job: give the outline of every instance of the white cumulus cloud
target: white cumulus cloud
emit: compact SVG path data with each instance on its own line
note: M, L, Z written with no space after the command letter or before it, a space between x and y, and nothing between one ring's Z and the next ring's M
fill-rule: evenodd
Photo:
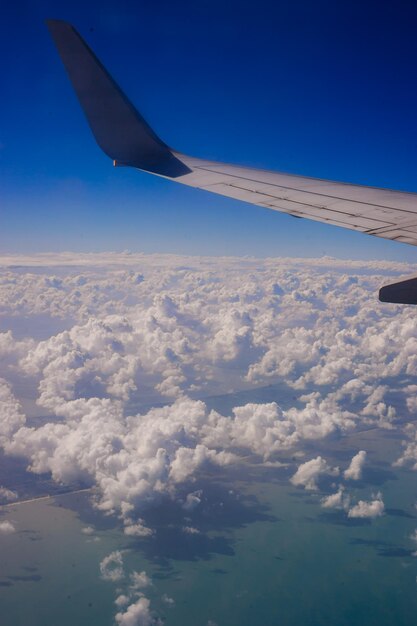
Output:
M350 498L348 494L346 494L343 486L340 486L337 492L321 499L321 506L324 508L332 508L344 510L348 510L350 503Z
M121 551L114 551L104 558L100 563L100 569L101 577L105 580L109 581L116 582L124 578L123 559Z
M320 456L315 458L300 465L291 479L292 484L296 486L302 486L306 489L311 490L318 490L318 485L317 483L321 475L337 476L339 473L339 468L332 468L327 462L327 461Z
M152 585L152 581L146 573L145 571L139 572L133 571L130 576L130 582L131 580L130 588L133 590L140 590L148 587Z
M369 501L365 501L361 500L348 511L348 517L353 518L375 518L383 515L385 507L382 498L382 494L378 493L374 500Z
M364 465L366 461L366 457L367 455L366 451L361 450L353 457L349 466L344 472L344 478L350 480L360 480L362 477L362 473Z
M119 626L151 626L153 621L150 609L150 600L144 597L141 597L135 602L129 605L126 611L116 613L115 620Z
M187 494L185 501L183 504L183 508L187 511L191 511L195 509L201 502L202 494L202 490L197 490L197 491Z
M0 503L5 503L14 501L18 499L18 493L14 491L4 487L0 486Z
M0 534L11 534L15 532L16 532L16 530L15 525L8 521L0 521Z
M200 532L197 528L190 526L183 526L182 529L184 533L192 535L200 534Z

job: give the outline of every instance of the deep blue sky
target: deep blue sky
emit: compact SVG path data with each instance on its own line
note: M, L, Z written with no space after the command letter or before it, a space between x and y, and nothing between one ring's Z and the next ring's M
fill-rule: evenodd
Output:
M43 21L49 17L71 20L161 138L179 150L198 156L319 177L417 191L417 7L410 3L323 1L178 1L23 2L18 0L3 10L0 28L1 77L2 85L0 140L1 213L0 252L131 250L201 254L294 255L312 256L325 254L351 258L381 258L417 261L417 249L286 216L184 187L127 168L115 169L95 144Z

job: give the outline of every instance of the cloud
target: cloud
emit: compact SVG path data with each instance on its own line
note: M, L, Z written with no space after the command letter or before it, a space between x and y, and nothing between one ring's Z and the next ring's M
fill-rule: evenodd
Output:
M276 403L256 405L252 403L233 409L233 416L224 416L215 411L209 411L205 403L182 397L172 404L150 410L145 414L125 415L121 401L104 398L82 398L62 402L57 413L65 419L48 422L38 427L20 426L5 445L6 452L29 458L31 471L38 473L50 472L56 481L69 484L80 481L97 487L98 499L97 505L102 511L120 513L124 522L125 534L144 537L150 536L152 532L136 514L143 504L162 494L174 495L176 486L193 478L200 469L211 465L225 466L239 462L250 452L268 458L275 453L291 448L306 438L316 437L317 414L304 416L305 410L282 411ZM293 484L302 484L302 476L310 468L312 475L306 481L311 489L320 473L336 474L321 458L301 466ZM183 507L190 511L201 501L201 491L197 489L186 497ZM320 433L329 432L326 426Z
M88 527L83 527L81 530L82 533L86 535L93 535L95 531L95 529L91 526L86 526Z
M344 478L348 480L360 480L362 477L362 473L364 465L366 461L366 457L367 455L366 451L360 451L353 457L349 466L344 472Z
M346 493L345 495L344 487L340 486L337 492L321 499L321 506L324 508L332 508L344 510L348 510L350 503L350 498Z
M202 490L197 490L197 491L187 494L185 501L182 506L187 511L191 511L198 507L201 502L202 494Z
M0 378L0 444L7 446L8 441L19 428L24 425L26 420L21 408L20 404L14 396L10 384L5 380Z
M373 501L366 501L360 500L356 505L349 509L348 513L348 517L353 518L375 518L384 515L384 504L382 498L382 494L378 493Z
M17 531L15 527L11 522L7 521L1 521L0 524L0 534L11 534Z
M30 353L21 363L27 372L47 374L42 393L44 402L53 402L53 391L71 395L74 386L88 384L93 378L108 393L124 399L135 392L138 384L148 384L165 397L176 397L179 392L208 386L221 387L223 382L244 385L244 381L265 381L284 376L292 384L304 386L313 383L324 385L348 381L356 370L355 364L361 356L365 369L360 373L373 383L391 371L412 367L412 334L406 338L407 348L398 341L398 325L385 316L380 306L369 302L369 292L380 278L368 274L378 270L405 271L405 264L366 263L331 260L252 259L186 259L173 256L108 254L106 267L104 255L84 255L85 268L79 273L79 260L70 255L33 257L30 264L46 267L48 262L77 267L58 276L59 268L50 267L51 274L6 271L0 284L4 315L46 316L69 320L69 328L51 338L20 349ZM364 411L392 412L388 404L364 397ZM412 316L403 308L399 316L409 324ZM382 345L395 360L375 352ZM337 299L337 318L328 315ZM348 277L343 272L359 271L363 276ZM356 317L352 313L352 306L361 307ZM362 324L369 325L365 333L358 332Z
M7 351L28 374L41 377L41 402L53 411L57 400L75 398L80 388L92 388L124 401L146 386L161 396L175 398L182 392L214 390L284 379L290 384L303 388L313 385L347 384L359 374L362 384L361 399L364 415L391 422L395 417L392 407L375 394L378 379L412 370L414 332L412 315L403 307L393 319L376 303L370 302L369 292L382 277L371 274L377 271L413 271L404 264L342 262L332 259L302 260L292 259L201 259L156 255L107 255L107 266L104 255L85 255L79 259L69 254L39 256L18 261L47 268L48 262L75 268L69 272L50 265L50 274L5 270L0 285L4 315L32 317L35 331L37 316L67 320L69 328L42 341L18 344L9 334ZM337 300L337 316L328 316ZM363 275L348 276L343 272L359 272ZM400 331L407 325L407 331L400 340ZM86 262L83 271L79 271L81 261Z
M174 599L166 594L163 594L161 598L162 602L163 602L171 608L175 605L175 603Z
M18 499L18 493L7 488L0 486L0 503L5 503L14 501Z
M129 596L128 596L124 594L120 594L120 595L116 597L115 602L116 606L120 608L125 606L129 604L130 600Z
M187 517L179 525L185 535L197 535L193 514L204 500L201 479L211 468L260 463L271 468L287 465L283 461L303 457L306 442L318 442L331 437L341 437L361 427L402 428L403 421L412 420L417 406L417 386L408 383L417 373L417 319L412 307L381 306L374 295L385 280L416 273L417 267L411 264L313 259L198 258L168 255L64 253L18 257L11 255L0 256L0 321L7 332L0 332L0 445L5 453L27 459L29 472L49 474L59 484L92 486L94 504L105 514L116 513L127 536L154 542L155 531L145 523L146 508L162 498L174 499ZM145 572L125 573L122 553L116 550L101 560L100 571L103 579L119 583L116 623L126 626L153 624L149 600L142 595L149 579ZM321 500L322 507L346 510L350 517L378 516L385 510L381 495L352 505L342 485ZM293 484L317 491L322 477L337 476L340 472L319 455L300 465L291 480ZM417 428L408 425L403 453L398 462L417 469ZM360 480L366 452L357 453L344 473L346 480ZM248 391L270 385L269 401L247 402ZM212 401L223 394L236 394L234 405ZM0 498L11 501L11 496L0 489ZM262 391L255 391L249 398L262 398ZM396 388L395 407L389 390Z
M136 523L129 519L125 520L124 534L129 536L144 537L148 537L153 535L153 530L147 527L143 524L143 520L139 519Z
M152 585L151 579L148 576L145 571L139 572L133 571L130 576L131 585L130 583L130 589L135 591L144 589Z
M120 609L127 607L124 611L120 610L115 617L116 623L125 626L145 626L156 623L151 614L150 609L150 601L143 595L143 590L152 586L152 582L145 571L140 572L134 571L129 574L129 583L127 593L119 593L115 600L116 606ZM108 573L110 567L110 578L105 578L108 580L117 581L124 577L122 556L120 552L114 552L105 558L104 570ZM113 576L116 571L118 576Z
M184 533L192 535L193 534L200 534L200 532L197 528L190 526L183 526L182 529Z
M107 581L116 582L124 578L123 561L122 553L119 551L114 551L104 558L100 563L100 572L103 579Z
M141 597L127 608L125 612L118 612L114 618L119 626L151 626L153 621L150 609L150 602L146 597Z
M321 475L337 476L339 473L339 468L333 468L320 456L315 458L300 465L291 479L292 484L296 486L302 486L306 489L311 490L317 490L318 488L317 483Z
M413 273L415 267L405 264L317 259L186 258L173 255L107 254L78 255L69 254L26 257L0 257L0 318L10 330L0 335L0 444L6 453L26 457L31 472L49 472L57 483L94 485L97 505L102 511L118 513L127 535L147 538L153 533L142 520L142 509L161 497L177 498L184 483L196 482L190 496L180 496L183 508L190 511L200 502L198 474L207 468L246 462L248 455L268 463L277 463L285 451L297 456L305 443L343 435L365 425L395 427L398 419L388 393L394 379L406 411L414 411L416 386L401 383L417 373L417 321L410 307L381 306L372 295L387 274ZM276 402L238 402L230 411L215 411L198 398L246 390L269 384L276 385ZM323 459L316 468L316 459L300 466L292 482L314 489L321 474L336 475ZM401 461L417 466L417 438L411 430ZM25 395L19 392L25 380Z
M396 466L411 465L412 470L417 470L417 427L413 424L407 424L405 427L405 433L408 439L403 442L404 449L402 455L395 461L393 465Z

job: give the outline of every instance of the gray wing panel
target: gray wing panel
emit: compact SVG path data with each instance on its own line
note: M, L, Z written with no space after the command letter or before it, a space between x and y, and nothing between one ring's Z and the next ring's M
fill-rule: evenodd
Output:
M212 162L177 154L178 158L187 165L191 172L177 179L178 182L225 196L292 215L339 226L384 238L417 245L417 194L341 183Z

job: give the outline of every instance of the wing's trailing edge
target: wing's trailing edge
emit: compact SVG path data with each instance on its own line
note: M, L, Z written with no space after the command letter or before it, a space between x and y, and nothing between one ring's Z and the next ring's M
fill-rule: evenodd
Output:
M131 166L194 187L294 216L339 226L386 239L417 245L417 194L330 181L219 163L188 156L171 149L158 137L131 103L72 25L58 20L47 20L48 27L97 143L116 165ZM380 296L381 301L398 302L398 290L394 291L389 286L381 289ZM401 301L415 304L414 283L403 287ZM413 291L408 300L403 289Z

